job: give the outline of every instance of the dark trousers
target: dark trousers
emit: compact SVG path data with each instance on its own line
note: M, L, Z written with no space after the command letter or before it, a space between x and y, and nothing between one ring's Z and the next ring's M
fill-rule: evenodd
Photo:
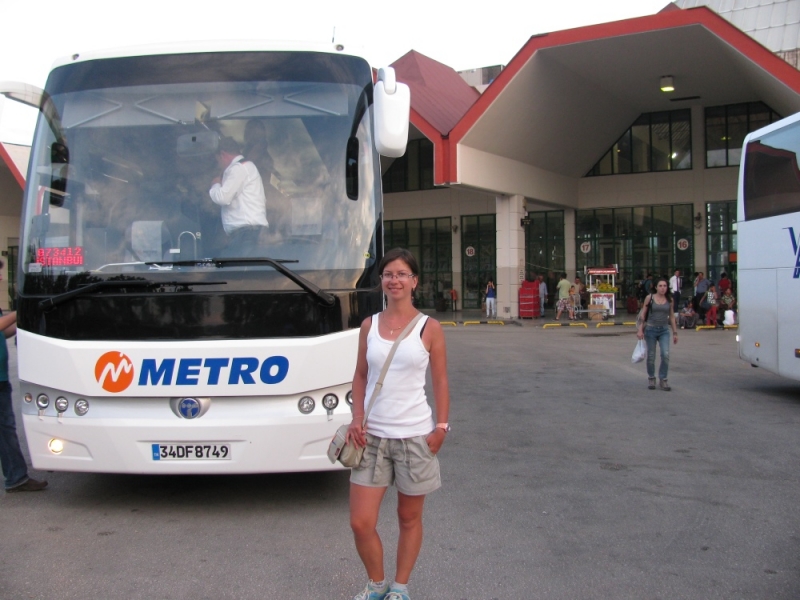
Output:
M697 294L694 298L695 306L695 311L698 313L700 321L705 321L705 317L706 311L702 306L703 301L706 295L705 291L704 293Z
M12 391L10 382L0 382L0 461L3 473L5 490L24 483L28 478L27 466L21 450L17 434L12 401Z

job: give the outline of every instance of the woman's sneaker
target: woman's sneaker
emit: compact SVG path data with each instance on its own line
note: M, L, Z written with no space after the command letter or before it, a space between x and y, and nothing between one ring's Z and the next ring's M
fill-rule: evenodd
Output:
M665 391L669 391L672 389L671 388L668 383L667 379L661 379L660 382L660 388Z
M385 596L385 600L410 600L410 596L408 595L407 591L400 591L390 590L388 594Z
M384 600L388 597L387 594L389 586L386 582L381 587L376 586L374 581L370 580L364 590L353 598L353 600Z

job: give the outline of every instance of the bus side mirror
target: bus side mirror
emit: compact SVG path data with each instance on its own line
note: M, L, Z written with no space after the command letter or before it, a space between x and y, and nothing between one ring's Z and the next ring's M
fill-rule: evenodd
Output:
M374 88L374 120L375 146L380 155L391 157L399 157L405 154L408 137L410 108L410 91L407 85L397 82L394 69L389 66L378 71L378 79Z

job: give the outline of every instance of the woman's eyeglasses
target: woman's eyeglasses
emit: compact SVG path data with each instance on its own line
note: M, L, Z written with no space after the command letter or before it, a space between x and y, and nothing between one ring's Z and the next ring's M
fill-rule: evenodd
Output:
M392 274L394 273L385 272L380 275L381 280L391 280L396 279L400 281L408 280L416 276L412 273L402 272Z

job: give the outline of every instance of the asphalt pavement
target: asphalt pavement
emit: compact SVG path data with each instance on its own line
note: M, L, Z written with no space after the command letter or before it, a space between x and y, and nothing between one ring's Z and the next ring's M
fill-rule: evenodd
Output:
M735 330L681 331L670 361L671 392L647 390L644 365L629 362L636 338L632 326L541 328L552 319L499 324L445 326L452 394L451 431L440 455L444 487L426 499L425 542L410 585L413 600L568 599L800 599L800 474L800 385L751 367L737 359ZM51 488L42 493L0 495L0 597L10 599L347 599L363 587L364 575L349 532L346 472L249 476L175 477L47 473ZM391 575L396 535L394 494L388 494L379 526L386 545L387 572ZM455 321L480 320L476 310Z

